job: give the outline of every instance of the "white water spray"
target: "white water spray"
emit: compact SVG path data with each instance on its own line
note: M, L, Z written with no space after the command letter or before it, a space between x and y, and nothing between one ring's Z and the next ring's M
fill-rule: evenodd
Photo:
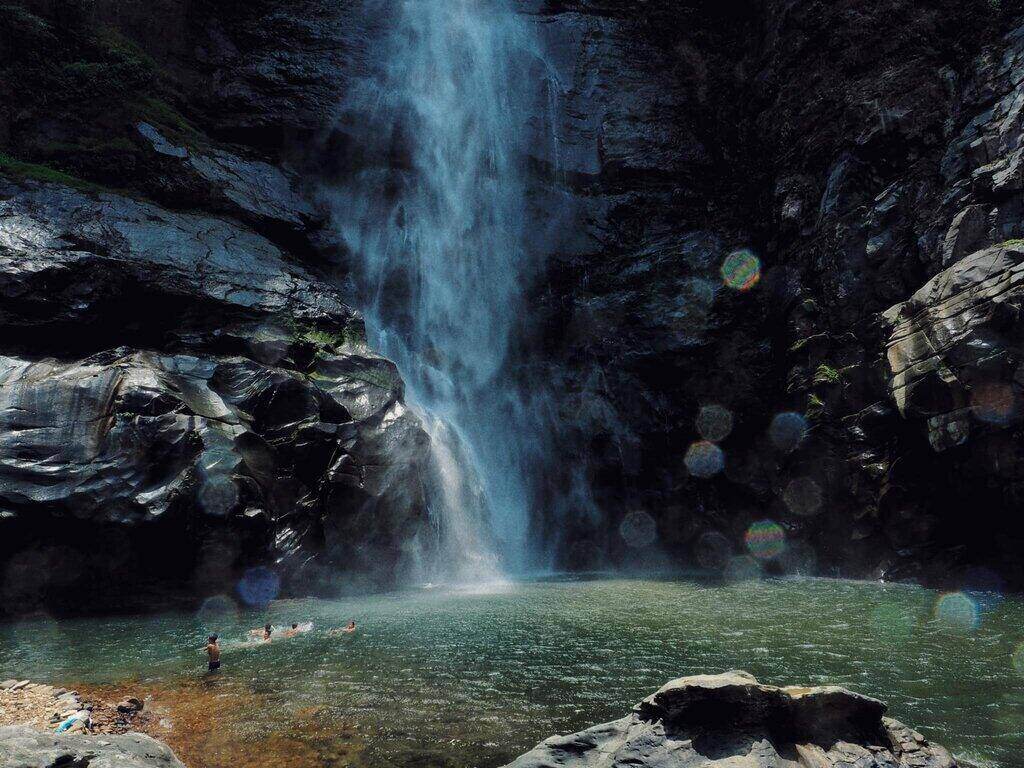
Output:
M408 401L421 414L433 442L437 478L432 511L440 532L441 571L433 577L475 581L531 568L530 517L536 494L530 479L545 455L545 437L515 378L509 358L524 314L524 294L534 270L523 247L525 183L522 122L530 107L530 72L539 60L531 27L503 0L367 0L367 9L385 30L373 51L369 76L352 86L338 123L349 139L348 175L333 192L336 227L356 266L355 273L372 344L399 366L408 388Z

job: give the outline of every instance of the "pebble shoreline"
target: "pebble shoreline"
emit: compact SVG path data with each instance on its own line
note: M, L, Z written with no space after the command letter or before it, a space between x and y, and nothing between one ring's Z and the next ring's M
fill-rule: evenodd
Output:
M117 704L96 700L82 698L78 691L25 680L11 680L0 682L0 726L21 725L52 733L69 717L76 716L77 720L66 731L72 734L122 734L145 729L151 718L144 710L144 702L136 698L127 698Z

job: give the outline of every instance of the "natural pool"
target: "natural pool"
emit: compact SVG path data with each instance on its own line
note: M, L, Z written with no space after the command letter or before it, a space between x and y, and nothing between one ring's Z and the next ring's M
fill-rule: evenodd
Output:
M529 581L477 591L423 590L337 601L301 600L275 602L265 611L167 613L144 617L63 621L39 619L0 626L0 676L117 687L154 694L154 706L174 721L169 741L194 768L222 768L256 756L276 756L268 764L302 766L499 766L554 732L567 732L624 715L632 705L674 676L741 668L772 684L835 682L889 701L891 713L945 746L984 765L1019 766L1024 749L1024 680L1015 667L1015 651L1024 639L1024 599L983 594L941 600L937 593L916 587L826 580L751 581L723 586L686 580ZM308 634L267 644L245 645L244 632L266 620L279 624L310 620L316 627ZM223 671L206 678L200 647L208 630L219 632L225 642ZM360 623L356 636L329 636L323 631L352 617Z

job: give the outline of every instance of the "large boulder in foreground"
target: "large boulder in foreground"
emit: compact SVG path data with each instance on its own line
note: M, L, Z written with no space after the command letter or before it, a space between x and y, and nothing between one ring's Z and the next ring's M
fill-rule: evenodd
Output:
M64 766L99 768L185 768L168 747L146 735L135 733L120 735L91 736L43 733L26 727L0 727L0 764L8 768L57 768Z
M956 768L958 763L944 748L927 742L923 736L884 715L884 703L834 686L804 688L763 685L746 672L730 672L718 675L701 675L676 679L636 706L630 716L567 736L551 737L512 763L507 768L573 768L627 766L634 768L780 768L788 766L810 768Z

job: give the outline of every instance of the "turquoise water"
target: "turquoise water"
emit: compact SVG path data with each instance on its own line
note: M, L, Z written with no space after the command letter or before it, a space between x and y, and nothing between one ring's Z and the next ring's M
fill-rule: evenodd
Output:
M328 755L343 723L354 728L364 749L355 764L379 766L499 766L545 737L622 716L636 702L676 675L742 668L766 682L784 684L835 682L888 701L891 713L954 751L987 765L1015 766L1024 752L1024 682L1014 666L1014 653L1024 637L1024 600L987 595L941 600L937 593L916 587L822 580L753 581L726 586L669 580L615 580L524 582L475 592L427 590L338 601L278 601L263 611L177 613L131 618L60 621L41 619L0 626L0 677L25 677L56 682L105 683L133 679L142 685L195 685L204 664L199 648L208 629L224 637L224 667L211 691L235 717L233 737L240 743L268 738L299 710L319 709L315 734L302 733L314 753ZM313 631L293 639L255 645L244 642L245 630L265 622L313 621ZM353 617L360 630L352 637L329 636L325 629L342 625ZM347 765L324 756L313 765Z

